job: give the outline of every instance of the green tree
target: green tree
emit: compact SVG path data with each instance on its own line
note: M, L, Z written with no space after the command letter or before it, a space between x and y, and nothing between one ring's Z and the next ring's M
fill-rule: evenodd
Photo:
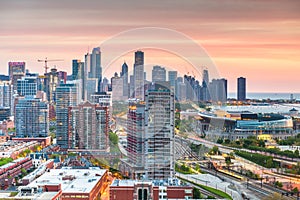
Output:
M299 149L295 150L294 155L295 153L295 157L299 157L299 150L297 150Z
M200 199L201 198L201 194L199 189L195 187L193 189L193 199Z
M216 146L214 146L209 153L212 155L219 155L220 153L219 148Z
M222 138L218 138L217 142L218 144L222 144L223 143L223 139Z
M26 169L22 168L21 169L22 176L26 176L28 174Z
M230 143L230 139L225 139L224 142L225 144L229 144Z
M118 143L118 138L117 134L111 131L109 133L109 139L112 144L117 145Z
M297 193L299 191L297 187L293 188L292 192Z

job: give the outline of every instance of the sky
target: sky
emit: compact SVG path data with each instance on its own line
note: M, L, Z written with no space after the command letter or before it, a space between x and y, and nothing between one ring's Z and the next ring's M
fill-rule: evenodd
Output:
M33 72L43 72L43 63L37 63L37 59L61 59L65 61L49 63L50 67L56 66L60 70L64 70L71 74L71 67L72 59L83 59L85 54L93 48L125 31L148 27L165 28L180 33L196 43L206 51L214 66L204 66L217 68L220 76L228 79L229 92L236 92L236 79L241 76L247 77L247 92L282 92L295 93L300 91L300 0L209 0L155 0L151 1L119 0L91 0L87 1L79 0L54 0L50 1L30 0L0 0L0 74L8 74L8 61L26 61L26 67ZM181 68L181 73L193 73L189 67L190 63L180 55L160 50L145 49L145 61L148 65L157 64L175 69ZM107 66L112 71L120 71L122 62L125 60L132 69L133 51L124 53ZM181 49L183 44L176 40L175 45L177 49ZM102 48L102 58L107 52Z

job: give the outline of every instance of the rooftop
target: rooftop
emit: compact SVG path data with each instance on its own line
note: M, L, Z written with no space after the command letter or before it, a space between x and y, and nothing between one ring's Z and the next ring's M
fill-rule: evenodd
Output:
M132 180L133 179L127 180L121 180L117 179L110 185L113 186L121 186L119 187L133 186L137 184L148 184L148 185L152 184L154 186L181 186L185 185L178 179L174 178L170 178L167 180Z
M63 193L90 193L95 186L100 180L107 170L104 170L97 167L91 167L88 169L73 169L69 167L64 167L61 169L53 169L48 172L45 173L35 180L28 185L30 187L36 187L46 185L56 185L61 184L61 186Z

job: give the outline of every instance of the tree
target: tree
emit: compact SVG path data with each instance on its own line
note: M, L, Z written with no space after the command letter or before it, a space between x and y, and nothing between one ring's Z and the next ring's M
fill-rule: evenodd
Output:
M225 144L229 144L230 143L230 139L225 139L224 143L225 141Z
M201 194L199 189L195 187L193 189L193 199L201 199Z
M294 154L295 154L296 157L299 157L299 150L297 150L299 149L295 150Z
M22 168L21 169L22 176L26 176L28 174L26 169Z
M281 187L279 188L283 187L283 186L282 182L276 181L275 184L276 187Z
M118 143L118 138L117 134L111 131L109 133L109 139L112 144L117 145Z
M265 147L265 143L264 140L259 140L258 142L258 146L263 147Z
M225 157L225 162L227 166L228 168L231 163L231 158L232 157L229 156Z
M216 155L220 154L219 148L216 146L215 146L211 149L210 154L212 155Z
M297 193L299 191L297 187L293 188L292 192Z
M218 144L222 144L223 143L223 139L222 138L218 138L217 142Z

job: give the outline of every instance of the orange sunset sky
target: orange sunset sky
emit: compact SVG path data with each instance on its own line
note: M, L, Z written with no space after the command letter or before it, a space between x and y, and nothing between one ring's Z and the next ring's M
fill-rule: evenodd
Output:
M32 72L43 72L43 63L38 63L36 59L63 59L63 62L49 63L51 68L54 64L60 69L71 73L71 59L83 59L85 53L108 39L121 32L136 28L151 27L167 28L182 33L204 48L214 63L221 77L229 79L228 88L230 92L236 92L236 78L242 76L247 78L247 92L288 92L293 93L300 92L300 0L173 0L155 0L151 1L119 0L54 0L50 1L32 0L0 0L0 74L8 74L8 61L26 61L26 67ZM181 68L181 73L194 71L189 68L189 64L179 56L158 50L145 50L145 56L146 64L156 64L175 69ZM120 72L122 62L125 60L132 69L133 52L129 52L110 63L108 76L114 71ZM181 48L180 42L176 41L177 49ZM104 58L106 52L102 49Z

